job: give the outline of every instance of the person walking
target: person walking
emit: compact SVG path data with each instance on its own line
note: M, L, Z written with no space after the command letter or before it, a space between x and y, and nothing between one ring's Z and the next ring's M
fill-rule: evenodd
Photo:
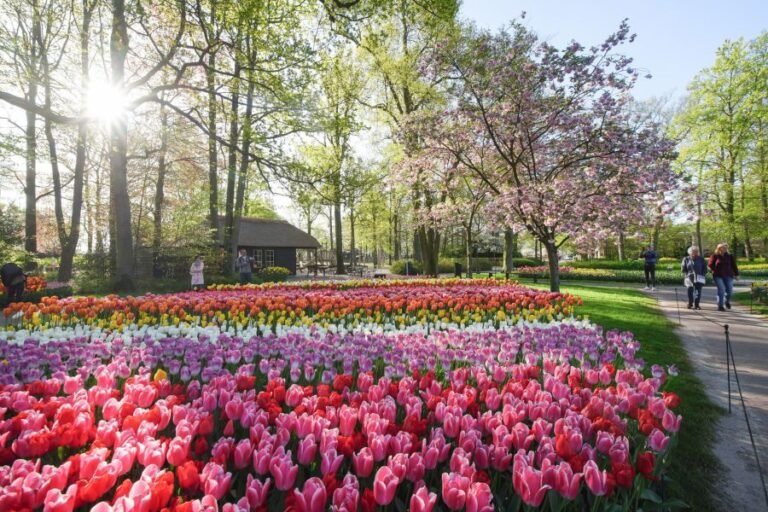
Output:
M681 266L681 270L684 276L684 283L687 289L688 297L688 309L693 309L700 310L700 300L703 286L706 281L707 267L707 263L700 254L700 249L696 246L692 246L687 250L688 255L682 260Z
M645 288L646 290L650 289L655 292L656 288L656 266L658 258L653 245L649 245L641 254L641 256L644 260L644 271L646 284Z
M253 258L248 256L245 249L239 249L239 255L236 261L236 267L239 273L240 279L240 284L243 285L252 282L252 268Z
M734 279L738 279L739 271L734 256L728 252L728 246L724 243L720 243L710 258L708 265L713 274L714 281L717 287L718 311L725 311L725 308L731 309L731 305L730 300L733 294L733 285Z
M195 259L190 268L191 282L191 286L194 291L197 291L204 288L204 274L203 276L204 266L203 255L198 254Z
M25 286L27 276L19 266L14 263L7 263L0 268L0 280L5 288L6 296L5 307L14 302L21 301Z

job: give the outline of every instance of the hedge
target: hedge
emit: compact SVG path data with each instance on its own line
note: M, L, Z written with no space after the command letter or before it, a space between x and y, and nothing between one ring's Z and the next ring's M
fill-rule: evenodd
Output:
M472 270L476 272L486 272L490 271L495 267L502 266L503 262L499 258L472 257ZM453 274L455 269L454 264L459 262L462 266L463 273L467 271L466 266L466 260L458 258L441 258L438 262L438 273L443 274ZM541 260L529 258L513 258L513 263L516 268L524 266L534 266L542 264ZM390 272L393 274L405 275L405 266L406 260L395 260L390 266ZM423 273L423 263L413 260L407 260L411 262L412 270L411 276L415 274L419 275Z

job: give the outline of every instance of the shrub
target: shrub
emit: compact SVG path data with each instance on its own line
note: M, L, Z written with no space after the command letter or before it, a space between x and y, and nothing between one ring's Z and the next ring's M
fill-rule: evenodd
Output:
M390 272L394 274L405 275L406 273L405 268L406 264L406 260L395 260L390 266ZM411 260L407 260L411 265L411 275L419 275L423 273L423 268L421 263L416 261Z
M258 275L265 282L281 282L286 280L290 274L290 270L284 267L275 266L271 267L267 267L261 270Z

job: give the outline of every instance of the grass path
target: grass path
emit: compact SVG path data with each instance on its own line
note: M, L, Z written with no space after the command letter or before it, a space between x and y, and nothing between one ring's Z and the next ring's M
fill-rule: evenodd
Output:
M712 452L717 420L724 411L712 403L706 395L703 383L695 376L693 368L681 341L673 330L675 325L665 317L652 298L636 290L565 284L562 291L580 296L585 304L577 309L579 313L605 328L632 332L641 343L640 357L644 358L648 367L653 363L665 366L675 364L679 370L679 375L670 381L666 388L680 394L681 404L678 411L684 418L678 438L679 442L672 455L667 497L680 497L694 510L717 510L711 490L716 485L719 462ZM546 284L533 286L546 288Z

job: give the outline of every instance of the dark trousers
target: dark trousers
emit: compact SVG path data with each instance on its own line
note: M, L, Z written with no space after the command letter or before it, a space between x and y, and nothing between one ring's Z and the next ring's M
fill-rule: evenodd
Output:
M26 284L23 282L15 285L12 285L6 289L6 301L5 306L9 305L14 302L21 302L23 292Z
M688 305L690 306L692 305L699 306L703 285L704 284L696 282L692 287L687 287L688 299Z
M656 287L656 275L655 277L656 265L654 264L650 264L646 263L644 269L645 276L646 286L650 287L651 286Z
M247 284L252 282L252 273L240 273L240 284Z

